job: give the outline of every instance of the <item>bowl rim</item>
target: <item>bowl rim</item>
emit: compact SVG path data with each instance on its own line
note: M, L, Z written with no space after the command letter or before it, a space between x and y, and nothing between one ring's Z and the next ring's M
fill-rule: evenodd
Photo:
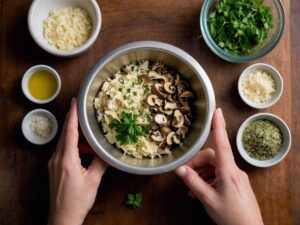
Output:
M261 168L267 168L275 165L279 163L286 157L290 150L292 142L292 139L291 132L288 126L285 121L278 116L270 113L258 113L249 117L241 124L237 133L236 139L236 143L238 151L240 155L245 161L251 165ZM259 119L266 119L271 121L276 125L279 127L278 123L279 124L285 129L280 129L283 135L287 135L287 147L285 148L282 147L280 151L285 152L279 158L275 159L276 155L275 157L268 160L258 160L251 157L248 154L243 147L242 140L242 135L245 128L253 121L255 121Z
M50 111L43 109L39 108L28 112L23 118L21 127L23 135L26 139L27 140L33 144L38 145L43 145L48 143L52 141L55 137L58 131L58 123L56 118ZM51 120L53 124L53 129L51 134L47 138L43 139L38 139L41 141L36 141L38 138L36 140L31 138L28 135L28 130L31 132L29 127L26 126L26 122L30 119L31 116L39 113L43 113L47 115Z
M150 175L166 173L175 169L190 160L200 149L204 144L208 137L210 132L213 113L216 106L215 103L215 97L212 85L205 71L194 58L184 51L172 45L161 42L153 41L137 41L122 45L116 48L101 58L92 68L83 81L78 98L78 109L80 126L88 142L97 154L105 161L112 166L122 171L129 173L141 175ZM100 145L99 145L88 124L86 108L86 99L90 85L99 71L108 63L115 58L119 56L140 49L154 49L167 52L177 57L185 63L189 64L196 74L201 74L201 77L200 81L205 85L203 85L206 90L206 98L208 99L207 114L205 120L205 124L197 140L188 151L185 152L182 156L167 164L156 167L142 168L127 164L117 160L112 156Z
M34 103L39 104L45 104L49 103L54 100L58 96L61 91L61 88L62 84L61 79L57 71L53 68L47 65L41 64L30 67L26 72L25 72L22 78L21 85L21 86L23 93L27 98L28 99ZM29 78L34 74L32 73L39 70L45 70L49 72L53 75L57 82L57 88L55 92L50 98L43 100L38 99L32 96L29 92L28 88L28 84Z
M53 55L61 57L70 57L79 55L83 53L89 49L96 41L101 29L102 23L102 17L99 5L98 6L97 1L93 0L88 0L88 1L93 7L95 11L96 17L96 24L93 24L93 27L95 27L94 31L93 31L88 39L82 46L66 51L59 50L53 47L48 44L44 44L40 39L36 37L35 32L35 31L32 24L33 14L34 13L37 6L42 0L34 0L31 4L31 5L28 12L27 21L29 31L33 39L37 44L38 46L47 52Z
M279 71L274 67L268 64L264 63L257 63L251 65L244 69L239 78L238 83L238 91L241 98L244 102L244 103L253 108L258 109L265 109L270 107L277 103L281 97L283 92L284 84L282 77ZM243 93L243 89L242 85L243 81L249 73L250 69L251 70L255 68L264 70L264 68L268 68L272 71L271 75L275 81L278 89L276 90L275 95L277 92L277 94L276 98L271 99L268 101L264 103L256 103L249 100L247 98Z
M205 41L205 42L208 46L216 55L225 60L230 62L237 63L242 63L252 61L263 57L270 53L275 47L281 39L283 32L285 28L286 19L286 15L285 10L283 4L281 0L273 0L273 2L277 3L278 7L276 7L280 15L282 15L282 20L279 24L279 28L278 32L276 32L269 46L261 52L257 52L256 54L252 54L243 56L238 55L234 55L225 51L217 45L212 37L211 37L207 22L208 14L208 9L214 0L205 0L202 6L200 14L200 27L202 35Z

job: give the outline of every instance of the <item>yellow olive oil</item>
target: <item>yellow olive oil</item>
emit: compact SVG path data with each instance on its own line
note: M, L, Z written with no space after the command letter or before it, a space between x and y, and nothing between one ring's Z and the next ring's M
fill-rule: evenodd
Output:
M55 93L57 89L58 84L56 79L53 74L45 70L41 70L34 72L30 77L28 83L28 88L31 95L35 98L41 100L45 100L51 98Z

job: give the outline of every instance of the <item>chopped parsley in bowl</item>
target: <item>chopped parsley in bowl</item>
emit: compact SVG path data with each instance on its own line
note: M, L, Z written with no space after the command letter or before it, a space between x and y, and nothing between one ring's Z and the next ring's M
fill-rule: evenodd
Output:
M216 54L227 61L236 62L245 62L254 60L262 57L269 53L276 45L279 41L283 32L285 21L285 17L283 5L281 1L277 0L263 1L265 0L208 0L204 2L201 12L200 24L203 37L207 44L213 51Z

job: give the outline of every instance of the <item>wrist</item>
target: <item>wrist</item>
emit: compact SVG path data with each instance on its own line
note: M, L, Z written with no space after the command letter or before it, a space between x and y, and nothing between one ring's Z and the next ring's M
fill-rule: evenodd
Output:
M74 217L70 217L65 215L49 215L49 217L47 225L71 225L69 224L76 225L82 225L84 219L79 219Z

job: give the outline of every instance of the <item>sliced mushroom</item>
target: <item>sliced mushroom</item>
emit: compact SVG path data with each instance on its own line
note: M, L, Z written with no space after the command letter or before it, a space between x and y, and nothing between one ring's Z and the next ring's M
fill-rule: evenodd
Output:
M167 93L172 94L176 92L176 90L175 86L173 86L171 82L165 82L163 88L164 86L164 89Z
M174 112L172 124L173 127L178 128L182 127L184 124L184 118L182 114L179 110L175 110Z
M193 95L191 91L185 91L179 95L178 98L179 101L181 105L186 105L188 104L188 100L194 97L193 96Z
M165 101L164 109L167 110L173 110L177 108L177 103L175 102L169 102Z
M185 105L179 108L179 109L182 114L186 114L191 112L191 109L189 105Z
M172 131L168 126L164 126L160 128L160 132L165 135L166 135Z
M176 94L172 94L174 95L167 95L167 100L170 102L176 102Z
M167 122L167 117L165 115L161 114L157 114L157 116L156 114L154 120L157 124L162 125L167 124L168 120Z
M159 145L159 146L161 149L165 149L167 146L167 142L166 141L162 141Z
M153 132L152 132L151 136L150 136L152 140L156 141L157 142L161 142L165 140L166 139L166 135L163 134L159 131L155 131Z
M165 93L163 92L164 88L163 90L163 85L160 83L154 83L156 84L152 85L151 92L155 94L162 98L165 98Z
M150 79L148 75L144 74L142 76L141 74L138 78L138 79L143 81L145 83L149 83L150 81Z
M187 82L180 80L177 86L178 95L179 94L180 94L188 89L189 86Z
M156 130L159 129L160 126L156 123L154 122L152 122L151 127L152 130Z
M147 98L147 103L150 105L148 106L153 106L157 105L158 106L162 106L163 102L157 95L151 94L153 95L149 95Z
M174 85L177 86L178 86L178 85L180 81L180 75L178 74L176 74L176 78L174 82Z
M168 82L168 77L166 75L162 75L158 73L155 71L149 71L148 75L151 80L163 80L164 82Z
M173 143L177 144L180 144L181 142L180 138L178 136L175 132L171 132L167 135L166 139L166 143L169 145L172 145Z
M184 124L187 126L191 126L191 122L187 115L184 115Z
M185 126L183 126L179 128L176 132L176 134L177 134L183 139L187 138L186 137L187 132L188 134L188 128Z

